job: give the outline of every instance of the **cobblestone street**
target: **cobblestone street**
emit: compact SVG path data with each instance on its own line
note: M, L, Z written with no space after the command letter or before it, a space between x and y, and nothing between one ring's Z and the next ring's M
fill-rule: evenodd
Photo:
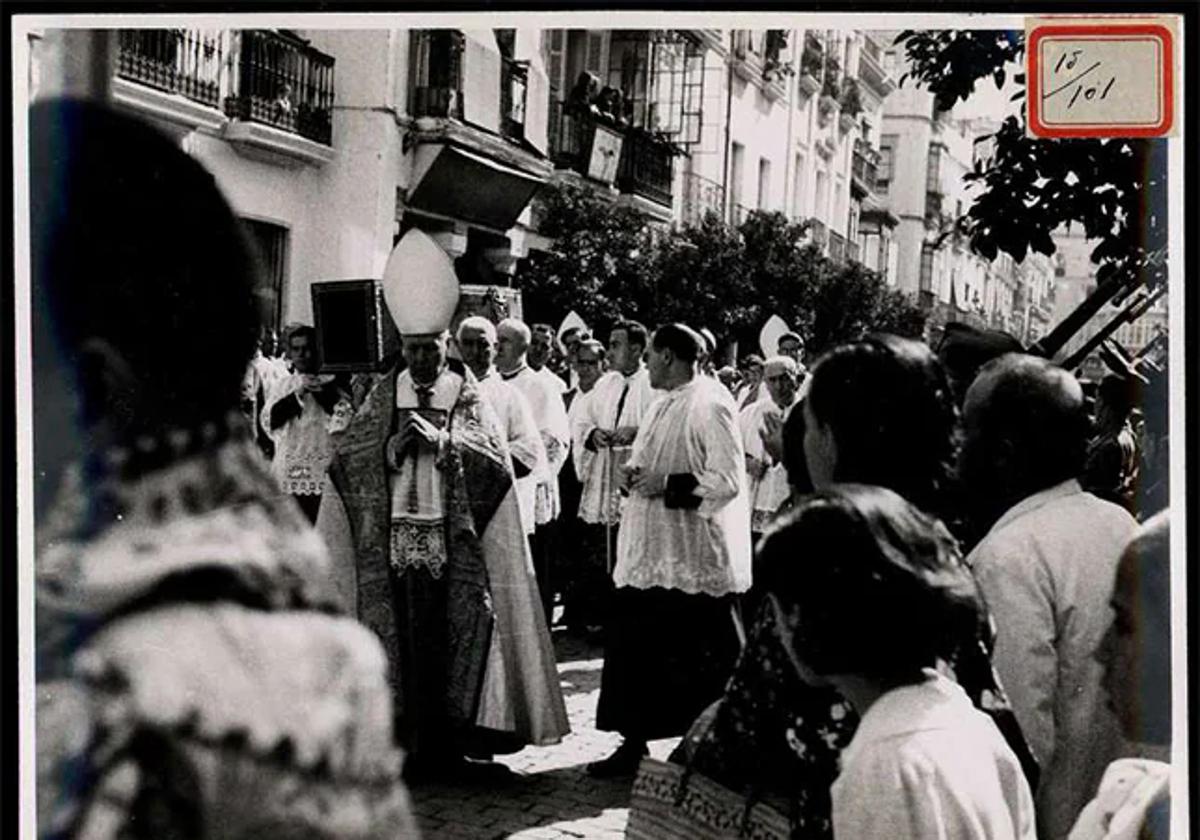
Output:
M586 774L585 765L609 754L621 740L618 735L594 729L602 663L602 650L558 631L554 636L559 672L572 731L560 745L530 748L516 754L497 758L516 772L512 781L496 785L425 785L412 790L413 802L424 838L458 838L542 840L553 838L622 838L627 817L630 780L596 780ZM666 739L650 743L651 755L664 759L679 739Z

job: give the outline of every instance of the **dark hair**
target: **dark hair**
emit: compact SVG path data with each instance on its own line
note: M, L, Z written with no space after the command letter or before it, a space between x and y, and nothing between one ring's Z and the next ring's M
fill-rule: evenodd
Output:
M607 351L602 342L592 338L587 338L580 341L577 350L581 350L585 346L595 351L601 361L607 357Z
M242 379L259 337L261 310L259 265L242 225L222 196L211 175L168 138L141 121L90 102L64 99L39 102L30 109L29 137L32 293L35 318L33 354L48 360L60 355L75 364L87 422L109 411L88 342L102 340L117 350L136 378L134 414L123 430L128 435L155 434L170 426L192 426L227 413L239 404ZM189 334L199 340L181 342Z
M1113 374L1108 374L1098 384L1096 395L1097 405L1106 404L1116 417L1122 420L1127 419L1137 404L1137 398L1138 384L1126 377Z
M798 659L821 675L858 674L892 686L921 680L920 670L934 665L938 659L953 661L965 646L974 644L984 607L974 578L963 563L956 542L943 525L890 490L881 487L847 484L813 495L777 520L760 543L760 566L765 590L796 616L794 646Z
M944 513L947 491L954 468L957 439L957 411L941 364L925 343L890 335L878 335L836 347L823 356L814 367L807 399L815 419L832 430L837 453L835 481L875 484L892 489L919 507L936 514Z
M317 336L315 328L308 325L300 325L292 329L289 333L287 339L289 347L292 340L298 337L305 337L315 349L315 344Z
M644 351L648 346L649 338L649 334L646 327L639 322L631 320L620 320L610 328L610 333L618 331L625 331L629 344L641 346Z
M557 338L555 330L551 325L544 323L535 323L530 326L531 334L539 331L550 334L553 338Z
M1011 444L1016 461L1012 463L1021 472L1016 477L1017 485L1009 490L1015 495L1021 497L1079 476L1084 468L1087 446L1091 433L1091 420L1078 382L1070 372L1043 358L1022 354L1006 354L985 366L978 375L976 383L990 382L985 403L973 410L979 438L990 442L1006 441Z
M783 463L791 486L797 493L809 493L814 489L808 469L804 447L806 426L803 407L803 399L791 408L783 427Z
M677 323L662 325L655 332L652 340L655 350L670 350L676 358L684 362L695 362L702 356L704 342L700 335L685 325Z
M949 322L945 326L935 352L944 366L957 402L960 408L966 392L982 367L992 360L1006 353L1025 351L1021 342L1009 333L997 330L977 328L961 322Z
M797 343L802 347L804 347L805 343L802 337L798 334L794 332L785 332L778 337L777 342L777 346L785 341L793 341Z
M757 354L752 353L743 358L741 364L742 368L748 368L754 366L762 367L764 364L763 358Z

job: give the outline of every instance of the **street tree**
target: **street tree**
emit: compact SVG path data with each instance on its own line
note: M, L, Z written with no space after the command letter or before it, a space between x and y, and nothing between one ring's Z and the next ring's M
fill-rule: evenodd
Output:
M1066 223L1079 225L1087 237L1098 241L1090 257L1097 265L1098 292L1043 343L1042 349L1050 353L1107 301L1123 291L1141 284L1157 286L1166 281L1166 147L1163 139L1040 139L1027 136L1024 104L1019 113L1007 116L992 137L992 153L986 166L981 161L965 179L978 188L976 201L957 225L977 254L992 260L1001 250L1020 262L1030 250L1049 255L1055 251L1052 234ZM1024 32L989 30L903 31L895 40L903 48L910 68L900 81L911 79L933 92L938 109L947 110L971 96L978 84L990 83L1003 90L1011 65L1024 61ZM1024 101L1025 76L1018 72L1012 79L1020 89L1012 99Z

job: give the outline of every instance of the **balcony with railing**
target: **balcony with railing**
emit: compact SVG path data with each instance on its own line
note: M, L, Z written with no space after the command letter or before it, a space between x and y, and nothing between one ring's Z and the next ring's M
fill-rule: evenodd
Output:
M117 77L172 94L177 94L214 109L220 107L221 73L225 58L225 44L221 31L203 30L165 29L160 30L147 29L143 30L120 30L117 34Z
M410 32L408 111L415 123L404 134L403 150L414 153L414 172L421 173L418 181L410 186L406 201L408 208L503 230L513 225L551 169L544 156L546 104L545 75L535 73L528 62L513 58L513 40L500 38L501 30L427 29ZM538 107L538 90L543 97Z
M862 248L860 242L848 240L846 242L845 256L847 260L852 262L861 263L861 258Z
M824 254L829 244L830 236L830 232L827 226L821 221L815 218L809 219L809 238L810 244L814 245Z
M315 48L294 33L261 30L143 29L118 31L113 101L120 107L136 110L168 131L181 136L198 128L225 137L240 153L291 166L301 163L321 164L332 157L332 117L334 94L334 58Z
M694 173L685 173L683 177L683 188L682 209L680 218L684 225L699 225L710 213L719 219L723 217L725 192L723 186L717 182Z
M334 97L334 58L314 48L306 41L291 33L266 30L241 31L236 51L237 63L231 78L231 90L224 103L225 113L231 117L276 128L324 145L332 145L332 116Z
M848 243L845 237L834 231L829 231L828 236L829 241L828 252L830 259L838 263L845 262L847 258L847 247Z
M859 53L858 78L877 99L881 101L896 89L896 83L889 73L883 68L882 51L869 33L864 33L862 48Z
M620 192L646 199L667 208L671 207L674 161L678 151L672 143L646 130L623 123L589 106L573 102L552 104L550 157L557 169L569 169L600 183L615 185Z
M854 144L851 165L852 186L862 195L873 194L877 192L878 169L880 160L880 153L860 138L856 140Z

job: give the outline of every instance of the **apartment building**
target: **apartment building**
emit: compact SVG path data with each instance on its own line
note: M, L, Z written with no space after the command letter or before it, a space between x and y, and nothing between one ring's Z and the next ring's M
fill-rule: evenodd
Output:
M883 105L896 86L883 64L884 42L877 34L846 30L638 30L436 29L270 30L174 28L117 30L109 33L112 103L159 125L208 168L261 247L276 300L272 319L277 324L312 320L310 286L320 281L379 277L395 240L412 225L430 233L455 259L460 281L474 293L491 288L512 301L511 279L520 258L550 243L538 234L530 198L549 180L580 182L641 212L652 226L694 221L710 211L735 224L751 209L778 210L795 219L812 219L812 240L834 259L855 259L887 275L898 270L894 215L882 198L880 178ZM61 44L38 33L31 44L31 86Z

